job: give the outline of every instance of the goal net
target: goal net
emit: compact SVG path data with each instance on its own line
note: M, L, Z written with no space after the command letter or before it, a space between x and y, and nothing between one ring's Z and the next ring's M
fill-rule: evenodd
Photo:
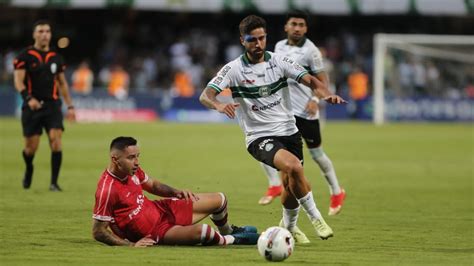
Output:
M404 121L408 120L419 121L474 121L474 36L444 35L396 34L375 34L374 39L374 62L373 119L376 124L382 124L388 121Z

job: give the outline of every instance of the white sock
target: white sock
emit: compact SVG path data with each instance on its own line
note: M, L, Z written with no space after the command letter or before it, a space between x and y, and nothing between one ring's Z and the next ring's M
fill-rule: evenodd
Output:
M262 163L260 163L267 177L269 182L269 186L280 186L281 184L281 180L279 174L279 172L274 168L266 164Z
M201 244L206 246L213 245L226 245L227 243L227 239L218 232L216 231L210 226L206 224L202 224L201 235Z
M299 212L300 207L293 209L287 209L283 207L283 221L284 225L290 232L293 231L293 230L297 223Z
M317 208L317 207L313 197L312 191L311 190L308 194L303 197L299 199L297 199L300 204L305 211L308 217L311 221L318 220L323 217Z
M319 166L322 172L328 183L330 190L331 195L336 195L341 193L341 189L339 185L335 170L331 160L330 159L324 152L321 146L317 148L308 149L313 159Z
M225 235L222 237L224 237L226 241L226 245L230 245L234 243L235 239L235 237L231 235Z

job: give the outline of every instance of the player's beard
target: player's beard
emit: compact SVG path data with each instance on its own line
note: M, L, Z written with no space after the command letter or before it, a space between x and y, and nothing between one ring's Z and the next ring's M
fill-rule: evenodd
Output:
M254 61L258 61L262 58L264 54L264 50L259 48L260 49L255 49L252 51L248 51L248 52Z

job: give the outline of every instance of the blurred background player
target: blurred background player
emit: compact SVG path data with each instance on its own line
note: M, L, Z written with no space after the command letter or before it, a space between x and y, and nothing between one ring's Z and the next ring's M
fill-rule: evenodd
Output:
M62 102L59 95L62 95L67 106L67 118L73 120L75 119L74 107L69 93L68 86L64 73L65 66L63 58L58 52L51 49L50 44L52 35L50 22L44 20L40 20L33 25L33 33L34 45L26 48L14 59L14 85L16 89L21 95L23 99L22 112L21 118L25 145L23 152L23 157L25 162L26 168L23 181L23 186L26 190L31 186L33 171L33 162L34 156L38 148L43 128L45 129L48 135L49 143L51 150L51 180L50 191L62 191L57 182L62 160L62 134L64 130L62 108Z
M266 23L264 19L253 14L243 19L239 26L240 40L245 49L244 54L225 65L209 83L201 95L200 100L202 104L209 108L225 114L230 118L235 118L237 109L239 123L245 134L248 152L257 160L282 171L282 177L284 188L282 195L283 215L284 225L290 232L294 232L298 216L300 204L307 214L318 236L323 240L333 236L333 231L325 222L315 203L309 182L305 176L302 164L303 158L301 135L295 125L295 118L291 112L287 78L291 78L308 86L328 102L335 104L346 103L342 98L329 92L325 84L312 76L300 65L293 60L285 56L264 51L266 47ZM231 89L234 102L230 103L223 103L216 99L217 95L227 87Z
M73 72L71 79L72 79L72 89L76 94L85 95L89 95L92 91L93 88L94 74L91 69L90 70L89 63L86 61L82 61L79 65L77 69Z
M103 173L97 184L96 197L93 217L94 221L92 231L94 239L109 245L136 246L150 246L155 244L180 245L189 245L200 244L207 245L256 244L259 236L255 227L251 226L239 227L228 225L227 200L223 193L203 193L195 194L187 190L178 190L151 178L140 168L139 161L140 151L136 140L131 137L117 137L110 144L110 162L108 167ZM214 224L218 227L219 231L215 231L210 225L197 223L209 215ZM166 199L152 201L143 195L143 190Z
M326 179L330 189L331 196L330 200L329 215L335 215L339 213L342 207L345 196L345 191L340 187L332 161L328 157L323 150L321 145L322 141L321 136L319 118L318 98L309 87L288 78L288 84L290 91L292 108L296 121L296 125L303 138L314 161L317 163ZM324 69L323 60L321 53L311 40L306 38L308 16L304 11L296 10L287 14L287 19L284 28L288 38L278 42L275 47L275 53L282 54L291 58L307 69L310 74L329 87L329 83L328 76ZM269 187L265 196L259 200L259 204L263 205L268 204L281 193L281 181L277 171L268 165L262 164L269 181Z

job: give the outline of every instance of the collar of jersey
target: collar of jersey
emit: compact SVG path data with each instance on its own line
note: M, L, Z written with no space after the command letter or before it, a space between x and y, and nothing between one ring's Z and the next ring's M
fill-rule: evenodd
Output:
M117 179L123 182L126 181L128 176L122 179L115 175L110 171L108 170L110 169L106 169L106 170L108 173L108 174Z
M305 44L306 40L306 39L305 35L296 45L296 46L301 47ZM288 45L290 45L288 39L286 43Z
M241 56L242 61L246 64L248 64L246 65L252 64L249 59L246 52ZM264 53L264 61L268 62L270 60L271 56L271 54L266 51Z

